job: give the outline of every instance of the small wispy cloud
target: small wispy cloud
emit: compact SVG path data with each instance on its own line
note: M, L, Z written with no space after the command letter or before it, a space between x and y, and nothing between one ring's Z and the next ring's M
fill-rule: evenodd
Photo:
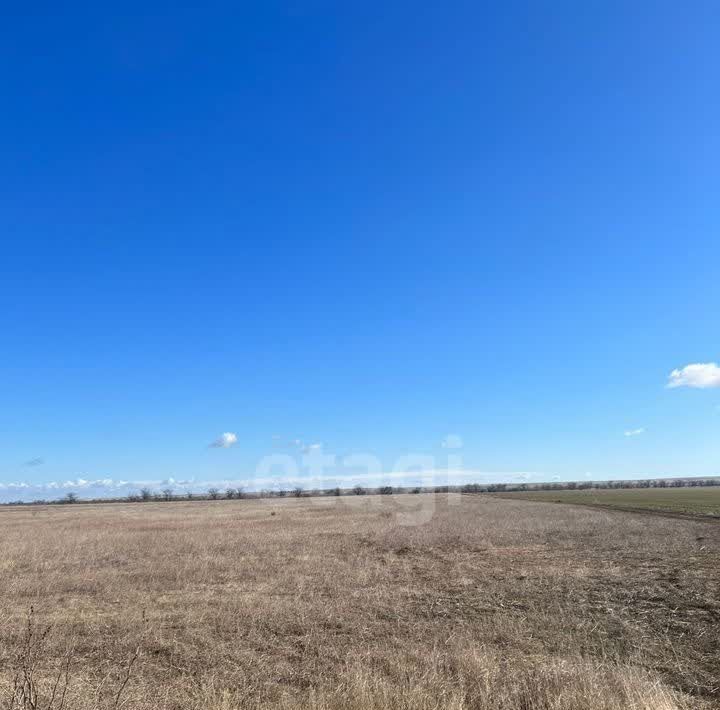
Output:
M226 432L209 444L209 448L229 448L236 444L238 440L238 438L236 434L232 432Z
M302 440L298 438L292 439L288 439L275 433L272 437L273 445L277 447L302 450L307 447Z
M675 369L670 373L667 384L667 388L688 387L702 389L720 387L720 368L715 362L709 363L699 363L689 364L679 369Z
M641 427L636 429L624 430L624 436L630 438L639 436L645 433L645 428Z
M322 450L324 446L322 442L308 443L299 438L289 439L285 439L281 436L276 434L272 436L273 443L275 447L290 449L307 455L313 452L317 452Z
M25 461L23 465L29 467L34 467L42 465L46 462L42 457L36 457Z
M311 453L315 451L320 451L322 448L322 443L315 443L311 444L302 446L302 453L307 454Z
M463 447L463 442L462 437L456 434L449 434L441 441L442 448L451 449L458 449Z

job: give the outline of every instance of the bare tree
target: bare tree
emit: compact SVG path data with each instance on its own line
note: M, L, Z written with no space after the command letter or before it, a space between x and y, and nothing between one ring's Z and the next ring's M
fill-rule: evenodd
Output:
M167 501L171 501L173 498L173 489L171 488L167 488L162 491L163 500Z
M209 498L213 500L217 500L219 497L220 493L218 489L213 487L208 489L208 494Z

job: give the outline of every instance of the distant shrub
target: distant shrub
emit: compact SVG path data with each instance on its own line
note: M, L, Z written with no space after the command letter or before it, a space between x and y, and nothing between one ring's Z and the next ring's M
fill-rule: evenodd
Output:
M292 494L294 497L298 498L303 497L304 493L304 492L303 488L298 486L293 489Z
M506 484L490 484L487 488L488 492L503 492L506 490L507 486Z
M68 492L65 496L63 500L63 502L69 504L73 504L78 502L78 498L76 494L73 492Z
M152 492L149 488L145 487L147 488L142 488L140 492L141 499L144 501L150 501L152 498Z
M173 493L173 489L169 488L167 488L162 491L162 496L163 500L167 501L171 501L174 497Z
M218 489L213 487L208 489L208 497L212 500L217 500L219 497L220 493Z
M361 495L365 495L366 491L365 490L362 486L358 485L353 488L353 494L356 495L360 496Z
M234 498L236 493L235 489L231 488L227 488L225 492L225 495L226 499L230 499L229 500Z
M378 489L378 493L382 495L389 495L393 493L393 487L391 486L383 486Z

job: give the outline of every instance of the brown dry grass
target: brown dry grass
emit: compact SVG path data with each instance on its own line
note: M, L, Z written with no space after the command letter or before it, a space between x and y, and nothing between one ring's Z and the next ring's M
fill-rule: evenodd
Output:
M40 700L72 647L67 709L105 708L234 710L238 708L480 710L664 710L720 707L720 527L716 524L469 495L452 505L442 496L375 496L319 499L134 504L7 509L0 511L0 665L0 705L9 694L31 605L37 629L52 627L36 654ZM427 524L406 527L396 516L397 506L433 504L435 513ZM119 702L117 696L137 648L140 652Z

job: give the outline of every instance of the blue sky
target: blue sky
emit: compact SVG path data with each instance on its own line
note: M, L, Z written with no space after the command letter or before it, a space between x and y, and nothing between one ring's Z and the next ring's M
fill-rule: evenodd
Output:
M334 454L371 453L388 472L402 454L426 454L445 462L444 436L459 435L464 468L509 480L528 471L532 479L720 474L720 381L710 363L720 361L720 97L718 92L720 9L716 2L623 2L383 3L290 2L208 3L192 8L160 3L19 5L7 9L0 32L3 109L0 113L0 484L85 481L244 480L265 454L296 456L313 443ZM678 375L668 389L670 371L692 363L707 367ZM207 446L227 431L238 438L231 446Z

